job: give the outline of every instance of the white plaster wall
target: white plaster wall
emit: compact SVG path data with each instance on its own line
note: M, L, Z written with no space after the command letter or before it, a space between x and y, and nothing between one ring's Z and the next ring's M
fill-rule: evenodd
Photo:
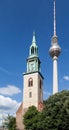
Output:
M41 95L40 90L39 90L39 81L41 77L37 71L36 73L31 73L31 74L24 75L24 90L23 90L23 109L28 108L28 107L33 105L36 106L38 108L38 104L41 99L41 96L40 95ZM33 79L33 86L32 87L28 87L28 80L29 80L29 78L32 78ZM32 97L31 98L29 98L29 92L32 92ZM43 90L42 90L43 91ZM43 92L42 92L43 93ZM43 94L42 95L43 95Z

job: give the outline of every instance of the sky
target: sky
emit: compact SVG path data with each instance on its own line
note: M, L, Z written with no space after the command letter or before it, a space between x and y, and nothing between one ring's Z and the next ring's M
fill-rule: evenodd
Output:
M16 112L22 101L23 97L23 73L26 72L26 60L29 55L29 48L32 42L33 32L34 30L36 34L36 39L39 51L39 57L41 61L41 72L44 78L43 88L44 98L45 99L47 99L51 94L52 96L52 60L49 54L49 49L51 45L51 39L53 35L53 0L0 0L0 125L7 114L11 114L15 115ZM69 0L56 0L56 7L57 33L59 44L62 50L62 51L58 59L58 66L59 86L59 92L63 90L69 90L69 28L68 30L69 24Z

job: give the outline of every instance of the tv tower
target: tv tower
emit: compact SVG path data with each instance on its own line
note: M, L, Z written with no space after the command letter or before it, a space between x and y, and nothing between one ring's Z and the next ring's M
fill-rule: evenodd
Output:
M54 32L51 43L51 46L49 50L50 56L52 57L53 63L53 94L57 93L58 91L58 65L57 60L58 62L58 56L60 55L61 51L61 49L58 43L58 38L56 34L56 0L54 0Z

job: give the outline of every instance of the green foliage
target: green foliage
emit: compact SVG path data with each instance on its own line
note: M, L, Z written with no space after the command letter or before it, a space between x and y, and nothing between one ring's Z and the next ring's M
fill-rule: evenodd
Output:
M36 107L32 106L33 107L29 107L29 108L25 115L24 114L24 119L25 129L28 130L36 130L39 116L38 117L39 112L37 111Z
M41 119L41 124L42 130L69 130L69 91L63 91L61 92L56 94L52 96L46 101L45 102L45 107L43 111L42 110Z
M25 114L24 118L24 122L26 130L69 130L69 91L63 91L61 92L56 94L50 97L49 98L48 100L44 101L45 106L42 112L40 113L37 111L35 107L30 107L26 114Z
M8 116L5 120L3 125L5 125L3 126L9 129L7 130L16 130L16 118L12 116L8 115Z

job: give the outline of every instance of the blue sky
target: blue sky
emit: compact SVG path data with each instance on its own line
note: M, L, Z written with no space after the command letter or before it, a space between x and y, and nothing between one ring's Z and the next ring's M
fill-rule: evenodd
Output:
M51 39L53 35L53 0L4 0L0 1L0 102L0 116L1 118L3 112L5 116L7 112L8 113L15 113L22 100L23 80L23 72L26 72L26 60L29 54L29 48L32 41L33 30L34 31L36 32L36 39L39 50L39 56L42 63L41 64L41 70L42 74L44 77L44 99L48 98L48 96L52 94L52 60L49 55L49 49L51 45ZM57 34L59 41L59 45L61 46L62 52L58 60L59 84L59 91L65 90L63 89L69 90L69 28L68 30L69 24L69 0L60 0L56 0L57 8L56 6L57 16Z

